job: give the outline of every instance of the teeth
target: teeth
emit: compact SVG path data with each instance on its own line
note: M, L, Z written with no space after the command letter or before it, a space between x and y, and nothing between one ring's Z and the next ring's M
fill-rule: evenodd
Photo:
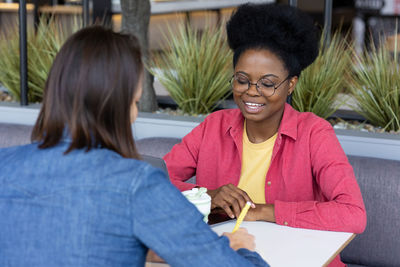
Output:
M255 103L245 102L246 105L254 107L259 107L265 105L263 104L259 104Z

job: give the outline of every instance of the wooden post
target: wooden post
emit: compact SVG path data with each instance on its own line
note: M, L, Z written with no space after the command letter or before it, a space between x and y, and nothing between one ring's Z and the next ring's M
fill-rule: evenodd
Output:
M332 18L332 0L325 0L324 5L324 43L323 47L326 47L324 46L329 45L331 37Z
M26 0L19 0L19 29L20 41L19 45L20 51L20 103L22 107L28 105L28 81L27 58L27 23L26 18L27 14L26 5Z
M127 33L134 34L139 40L142 50L143 59L146 65L150 58L150 54L148 42L148 32L151 10L151 5L150 0L121 0L122 18L122 31ZM153 86L153 76L146 70L144 70L143 91L142 97L139 106L140 111L151 112L157 110L157 104L155 92Z
M82 4L83 6L83 26L85 27L89 25L90 23L90 19L89 4L89 0L83 0Z

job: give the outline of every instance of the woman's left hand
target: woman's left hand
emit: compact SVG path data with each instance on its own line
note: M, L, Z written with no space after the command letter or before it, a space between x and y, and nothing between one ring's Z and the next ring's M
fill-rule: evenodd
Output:
M246 221L262 221L275 222L274 208L274 204L255 204L256 208L250 208L245 218L243 219Z
M166 262L153 251L154 250L149 249L146 257L146 262L153 262L160 263L164 263Z

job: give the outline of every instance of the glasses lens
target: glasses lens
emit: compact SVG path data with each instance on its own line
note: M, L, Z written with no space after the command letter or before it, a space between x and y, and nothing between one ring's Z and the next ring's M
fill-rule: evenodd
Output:
M257 85L260 90L264 96L269 96L274 94L275 87L275 83L270 80L267 78L261 78L257 83Z
M232 79L232 86L233 90L241 93L246 91L247 89L248 91L249 81L247 77L243 75L237 74Z

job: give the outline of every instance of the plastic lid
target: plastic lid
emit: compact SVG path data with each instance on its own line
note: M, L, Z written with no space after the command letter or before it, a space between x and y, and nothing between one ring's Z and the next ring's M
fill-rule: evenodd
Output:
M207 190L205 187L201 187L199 188L194 188L191 190L184 191L182 192L189 201L210 201L211 199L211 198L207 193L206 194Z

